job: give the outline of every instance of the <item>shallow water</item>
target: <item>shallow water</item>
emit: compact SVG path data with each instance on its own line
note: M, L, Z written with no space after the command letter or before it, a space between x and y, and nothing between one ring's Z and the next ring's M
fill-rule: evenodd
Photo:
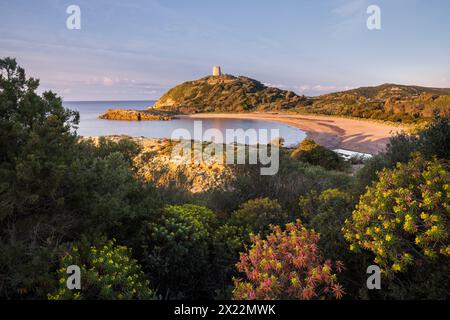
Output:
M306 133L297 128L279 123L259 120L237 119L210 118L206 119L176 119L169 121L117 121L98 119L98 116L103 113L108 109L113 108L143 109L149 106L153 105L154 101L80 101L76 102L63 102L64 106L73 110L79 111L80 115L80 122L77 133L82 136L125 135L136 137L159 138L178 138L175 130L185 129L184 133L189 134L191 138L198 140L233 143L226 138L227 130L243 129L245 131L249 129L255 129L257 134L256 137L247 136L245 142L250 144L265 143L280 136L284 138L286 146L292 146L296 145L306 137ZM263 135L263 130L267 130L267 136ZM239 137L244 138L242 134L237 132ZM273 129L278 130L279 133L272 132ZM206 130L215 128L214 132ZM195 128L199 129L201 125L201 132ZM215 138L210 134L214 133ZM181 138L189 138L184 136Z

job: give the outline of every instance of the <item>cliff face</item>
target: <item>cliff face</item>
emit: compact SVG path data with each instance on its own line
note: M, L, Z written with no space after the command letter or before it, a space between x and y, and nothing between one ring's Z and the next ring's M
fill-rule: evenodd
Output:
M219 76L209 76L198 80L186 82L171 89L160 98L155 105L155 109L163 109L189 113L208 112L235 112L258 111L266 111L285 110L294 108L304 103L307 99L306 97L297 95L293 92L265 86L261 82L245 77L237 77L229 75L223 75Z

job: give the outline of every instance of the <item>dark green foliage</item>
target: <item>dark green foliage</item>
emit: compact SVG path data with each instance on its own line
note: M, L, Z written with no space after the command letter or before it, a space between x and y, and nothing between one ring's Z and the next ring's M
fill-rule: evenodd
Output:
M55 284L58 248L68 241L76 241L84 237L93 241L102 235L126 243L132 243L144 220L152 220L161 206L156 191L152 186L135 179L129 159L136 148L127 143L114 145L101 142L99 146L86 143L78 143L79 139L73 130L78 122L78 114L62 108L61 99L49 91L40 96L35 93L39 81L26 78L24 72L13 59L0 60L0 175L0 298L46 298L48 292L52 292Z
M300 161L314 165L318 165L323 167L329 170L342 170L346 168L346 164L343 159L336 153L324 147L319 145L310 139L304 139L300 144L298 148L293 151L291 155L294 159L298 159Z
M231 223L237 226L243 226L248 228L254 233L259 233L264 236L271 232L270 225L276 226L277 225L284 225L296 219L290 219L289 215L284 211L278 201L267 198L259 198L250 200L242 204L237 211L233 212L230 219Z
M153 283L159 294L168 298L198 298L208 296L207 283L210 265L210 246L213 236L213 226L216 217L212 211L204 207L187 204L166 207L160 219L153 223L148 224L143 240L144 256L144 269L151 275Z
M437 116L427 127L426 129L419 134L419 138L417 142L418 146L418 150L428 159L434 156L438 158L445 159L450 159L450 117L441 117ZM450 103L448 107L450 110Z
M232 278L238 276L235 266L236 263L239 259L240 252L243 252L246 245L250 244L250 236L251 230L244 226L228 224L228 223L217 228L213 237L213 248L211 253L213 258L212 268L214 275L212 282L215 289L214 293L214 297L220 299L228 299L231 297L232 285Z

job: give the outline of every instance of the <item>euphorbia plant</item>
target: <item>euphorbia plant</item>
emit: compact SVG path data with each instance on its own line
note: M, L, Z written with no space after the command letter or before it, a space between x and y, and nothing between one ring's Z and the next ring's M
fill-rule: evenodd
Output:
M258 235L252 237L252 245L249 251L241 254L240 260L237 264L238 270L246 275L243 279L234 279L233 298L246 300L261 299L300 299L304 300L315 299L341 299L344 294L344 289L338 282L336 272L340 272L343 268L343 264L338 261L334 264L329 260L324 260L318 248L319 234L311 230L304 228L299 220L295 223L287 224L285 230L278 226L274 227L265 240Z
M379 181L373 184L362 197L351 218L346 221L343 233L353 251L364 249L372 252L375 257L375 261L387 275L405 271L410 266L414 265L419 266L426 262L436 261L440 257L450 257L449 231L450 215L450 174L448 161L438 160L425 161L420 155L416 155L408 164L398 164L394 170L385 170L379 174Z

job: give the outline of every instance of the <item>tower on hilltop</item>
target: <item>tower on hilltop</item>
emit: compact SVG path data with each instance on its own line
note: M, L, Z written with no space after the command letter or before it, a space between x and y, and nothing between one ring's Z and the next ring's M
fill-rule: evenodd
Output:
M219 66L214 66L213 69L213 76L220 76L222 75L221 71L221 67Z

